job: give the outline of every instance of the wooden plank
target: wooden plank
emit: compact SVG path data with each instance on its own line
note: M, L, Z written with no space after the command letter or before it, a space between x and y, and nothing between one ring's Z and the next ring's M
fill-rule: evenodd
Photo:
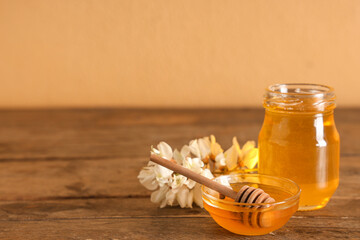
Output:
M134 217L167 217L171 218L182 217L209 217L208 213L202 208L195 206L192 208L168 207L160 209L157 205L151 202L149 197L144 198L105 198L53 200L31 201L12 201L0 203L0 221L23 221L71 219L88 219L121 217L125 218ZM304 221L309 218L328 219L328 218L345 219L353 219L358 218L360 222L360 198L355 199L333 198L326 207L317 211L299 212L295 213L295 218L304 218Z
M138 181L137 176L141 168L147 164L148 158L122 158L120 159L86 160L68 161L55 160L51 161L44 160L19 162L0 162L0 200L34 200L43 199L97 197L136 197L149 196L150 192L145 189ZM341 163L340 169L341 175L340 185L334 196L342 198L359 197L360 189L360 184L354 184L360 182L360 164L359 157L343 157Z
M359 219L320 219L303 219L293 218L282 228L270 234L258 237L249 237L239 236L231 233L217 225L211 218L196 218L192 217L172 218L150 218L139 217L135 218L88 219L66 220L28 221L6 221L1 223L0 239L24 239L24 235L28 239L134 239L192 239L196 236L197 239L266 239L290 239L294 240L303 239L356 239L360 238Z
M2 222L0 230L0 239L49 239L147 239L151 238L164 239L173 238L177 239L210 238L232 239L238 237L217 226L203 209L197 208L190 209L170 208L160 209L150 202L148 191L140 185L136 177L140 169L148 161L149 147L164 139L170 144L178 147L195 137L200 137L214 133L223 145L230 145L232 136L237 135L241 143L249 139L256 139L263 120L263 110L125 110L106 109L104 110L70 110L0 111L0 201L0 218ZM360 239L360 186L356 183L360 182L360 147L357 140L360 133L360 109L341 109L336 111L336 122L341 135L342 153L340 186L327 207L318 211L308 212L298 212L285 227L271 235L248 239L302 239L306 238L331 239Z
M262 124L264 113L263 109L224 109L162 110L124 110L109 109L105 110L40 110L18 111L0 111L0 161L20 161L44 159L49 160L58 160L99 159L121 157L147 157L149 146L155 145L160 141L166 141L173 146L179 147L196 137L206 136L210 134L215 134L224 146L230 146L232 136L238 136L240 143L251 139L256 140ZM360 134L360 109L338 109L336 113L336 121L341 137L341 155L346 156L360 155L360 146L356 140Z
M118 159L109 159L100 161L87 160L71 161L64 161L56 160L52 161L18 162L4 162L0 164L0 196L1 200L28 200L60 198L83 197L112 197L136 194L142 194L146 191L138 192L131 191L132 187L139 184L136 178L139 170L138 163L129 159L126 163Z
M0 204L0 219L2 227L0 233L0 239L18 239L26 235L30 239L51 239L104 239L124 239L128 238L133 239L149 238L153 233L161 239L172 237L176 239L189 238L195 235L204 238L232 238L236 237L214 223L204 209L196 207L192 209L183 209L176 207L169 207L160 209L146 198L116 198L112 199L80 199L15 202L4 202ZM359 200L355 201L350 199L333 199L326 208L318 211L308 212L299 212L295 214L286 226L272 235L262 236L262 239L274 238L279 239L301 239L305 236L315 235L324 237L341 237L346 236L354 238L360 235ZM178 226L177 231L174 229Z
M210 217L205 210L199 207L181 209L180 207L168 207L160 209L157 204L151 203L150 198L146 197L147 198L129 198L77 199L55 200L31 201L0 202L0 221L7 220L21 221L34 220L48 220L71 219L84 219L109 218L150 217Z

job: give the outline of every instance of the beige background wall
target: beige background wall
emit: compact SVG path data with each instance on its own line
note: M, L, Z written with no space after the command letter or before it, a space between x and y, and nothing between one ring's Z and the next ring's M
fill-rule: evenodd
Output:
M264 87L272 83L283 82L311 82L329 84L336 88L339 106L360 106L360 1L338 0L307 0L303 1L287 0L265 1L249 0L96 0L0 0L0 107L69 107L114 106L139 107L260 106Z

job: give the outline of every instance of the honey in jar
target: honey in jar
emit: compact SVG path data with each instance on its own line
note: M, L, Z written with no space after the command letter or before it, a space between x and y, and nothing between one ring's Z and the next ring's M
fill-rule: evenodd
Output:
M308 84L277 84L269 87L266 92L264 101L265 113L265 119L259 137L259 173L268 175L284 177L288 178L296 182L302 190L299 206L299 210L312 210L321 208L325 206L337 188L339 181L339 135L335 126L333 113L335 106L335 95L332 88L324 85Z

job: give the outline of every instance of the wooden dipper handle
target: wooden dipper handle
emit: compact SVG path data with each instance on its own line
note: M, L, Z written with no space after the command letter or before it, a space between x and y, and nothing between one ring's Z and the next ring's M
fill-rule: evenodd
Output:
M172 162L172 161L162 158L157 155L153 154L150 156L150 160L164 167L174 171L175 172L185 176L192 180L218 192L228 197L236 200L237 194L237 192L230 188L210 179L205 177L177 164Z

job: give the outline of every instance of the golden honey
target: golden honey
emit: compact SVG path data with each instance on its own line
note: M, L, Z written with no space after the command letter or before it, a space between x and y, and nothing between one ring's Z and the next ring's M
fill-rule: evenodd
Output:
M259 173L264 174L288 178L296 182L302 190L299 210L309 210L318 209L324 207L337 188L339 181L339 135L336 129L334 120L333 111L335 107L334 101L335 97L332 88L326 86L309 84L283 84L269 87L265 99L265 119L259 137Z
M232 174L228 175L222 175L213 180L221 183L228 182L234 191L238 191L245 185L256 188L261 188L265 192L275 199L275 202L269 203L239 203L230 198L220 199L218 193L204 186L202 188L202 196L204 207L215 221L220 226L234 233L244 235L263 235L281 228L291 217L298 209L300 190L299 185L288 179L258 174Z
M292 204L287 207L274 207L270 205L269 207L248 207L240 205L233 205L223 204L218 201L204 198L204 207L211 215L214 220L221 226L234 233L245 235L262 235L278 229L284 225L298 208L298 204ZM235 191L239 191L243 185L247 185L257 187L262 189L266 192L278 202L288 199L291 195L290 193L278 188L267 185L246 183L245 184L232 184L231 185ZM235 200L225 197L225 201L233 202Z

